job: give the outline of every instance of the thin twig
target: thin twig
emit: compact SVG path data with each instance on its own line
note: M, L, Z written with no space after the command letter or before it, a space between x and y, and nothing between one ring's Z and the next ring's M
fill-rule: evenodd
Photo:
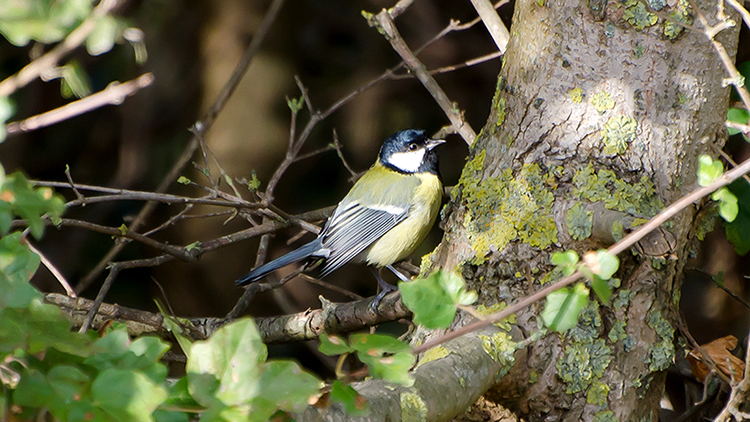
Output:
M471 0L471 2L488 31L492 37L501 54L505 53L510 36L509 32L500 18L492 4L489 0Z
M342 148L338 137L337 132L334 128L332 133L333 139L333 146L336 151L338 156L346 170L350 173L351 177L356 177L357 173L351 168L343 155Z
M732 167L736 167L738 165L737 164L730 156L714 143L709 144L712 146L714 150L726 160ZM750 184L750 176L746 175L743 175L743 179Z
M157 227L147 232L143 233L144 236L150 236L153 234L165 229L166 228L185 218L185 214L193 208L193 204L187 204L185 208L177 214L169 218L168 220Z
M302 273L300 277L311 283L332 291L339 293L348 297L353 300L360 300L364 298L357 294L330 283L324 281L310 276L306 274Z
M704 28L703 32L712 44L730 76L725 82L734 86L742 101L746 109L750 111L750 94L744 84L744 79L737 69L734 65L734 61L730 58L723 45L714 39L715 35L723 30L734 26L734 22L727 20L720 20L715 26L711 26L701 11L696 5L694 0L689 0L691 6L698 18Z
M80 333L85 333L91 326L97 313L114 281L120 270L120 266L114 262L111 267L108 275L99 291L86 320L79 330Z
M81 115L106 105L117 105L122 103L125 98L134 94L140 90L150 85L154 79L153 74L147 73L138 78L121 84L117 82L110 83L104 90L50 111L28 118L22 121L8 123L6 127L8 135L13 135L28 132L52 125L79 115Z
M456 104L451 101L433 77L428 73L426 67L417 58L407 45L396 28L387 11L383 10L374 17L375 21L370 24L377 24L384 33L393 48L401 57L409 68L432 96L446 115L457 132L465 141L468 145L472 145L476 137L476 133L467 122L463 119L462 112L457 108Z
M232 74L230 78L210 108L196 124L196 128L204 134L210 129L219 113L223 110L253 60L268 33L280 10L285 0L273 0L250 44ZM158 193L162 193L178 178L184 167L190 160L198 144L197 138L193 135L181 155L161 182L156 191ZM89 286L101 273L106 267L119 253L125 245L120 242L115 244L85 277L81 279L76 287L76 291L80 292ZM141 210L131 224L129 229L135 231L139 230L158 203L148 202Z
M50 272L60 284L66 292L67 295L71 297L76 298L77 296L68 282L60 270L40 251L31 244L26 236L28 229L23 233L23 241L26 245L31 251L39 256L42 263Z

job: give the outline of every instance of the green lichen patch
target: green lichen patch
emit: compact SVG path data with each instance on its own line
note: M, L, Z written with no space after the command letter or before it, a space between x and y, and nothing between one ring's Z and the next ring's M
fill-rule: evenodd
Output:
M605 410L607 411L602 411L597 413L594 418L592 422L619 422L619 419L615 417L613 412L609 410Z
M639 59L642 57L645 51L645 47L639 43L636 43L636 44L633 51L634 58Z
M584 95L584 91L580 88L577 87L573 89L569 92L571 100L575 103L581 103L583 100Z
M587 393L587 402L590 404L596 405L604 408L607 404L608 394L610 390L609 386L601 382L597 381L592 384Z
M611 349L605 343L604 339L598 339L592 342L575 342L565 348L564 354L556 365L557 373L566 384L568 394L576 393L583 391L600 378L611 361L612 357Z
M427 406L423 399L416 392L404 392L400 394L401 420L411 422L426 422Z
M611 170L604 169L594 172L593 165L589 165L577 171L573 178L573 195L578 198L585 199L591 202L603 202L606 208L624 212L635 215L644 215L650 217L658 213L663 207L663 203L655 195L655 189L653 183L647 177L643 176L638 183L630 184L618 178Z
M675 329L667 320L663 318L660 311L651 311L647 316L647 322L648 326L652 328L662 339L667 340L671 342L673 340L674 336Z
M609 93L602 91L592 96L591 101L592 106L601 114L605 113L606 111L614 108L615 103Z
M648 0L649 6L650 8L655 10L658 11L665 7L667 4L665 0Z
M492 305L488 307L483 304L478 305L475 310L478 314L486 316L494 314L499 312L508 307L506 302L501 302ZM492 324L506 331L510 331L511 327L511 324L517 324L516 314L512 314L500 321Z
M625 152L630 144L636 137L637 127L637 123L635 119L631 117L623 115L617 115L609 118L606 124L600 132L604 146L603 151L604 155L611 156L621 154Z
M636 341L634 337L630 335L627 335L623 341L624 351L627 352L631 351L636 344Z
M636 296L636 292L632 291L628 289L619 290L612 303L613 310L623 310L629 305L631 300Z
M535 384L537 381L538 383L538 375L535 371L531 371L529 375L528 383L531 384Z
M644 3L638 1L632 6L625 8L624 15L625 20L638 30L642 30L657 23L658 17L654 14L648 11Z
M673 341L664 340L649 346L649 355L646 362L649 364L649 370L653 372L666 370L674 362L675 352Z
M675 39L684 29L682 26L674 22L679 22L687 26L692 26L693 20L690 14L690 6L688 0L680 0L674 10L669 15L669 20L664 21L664 35L671 39Z
M592 300L582 309L579 315L578 323L568 331L567 335L576 342L590 342L597 338L599 330L603 324L599 312L599 306L598 302Z
M591 234L593 223L593 211L587 211L579 201L568 210L566 217L568 230L571 237L577 240L582 240L588 238Z
M428 350L423 354L418 363L416 367L417 368L420 366L429 362L444 358L450 355L452 353L446 348L441 346L437 346Z
M675 329L667 320L663 318L660 311L651 311L647 316L647 323L661 339L658 343L652 344L649 348L649 355L647 359L650 371L661 371L666 369L673 363L675 355L675 351L673 342Z
M466 166L459 181L459 186L466 205L466 211L463 223L475 254L471 263L477 265L484 263L489 252L502 250L507 243L517 238L533 246L543 249L557 241L557 231L552 214L554 199L553 190L557 187L555 177L550 172L544 173L537 164L524 164L516 176L511 169L506 169L497 177L480 180L480 172L484 165L485 151L480 151Z
M495 129L499 128L504 122L505 118L505 108L506 100L502 97L503 89L505 83L503 77L499 76L497 81L495 90L495 94L492 100L491 107L497 115Z
M625 329L627 323L623 320L617 320L612 326L608 334L609 341L615 342L625 340L627 336Z
M501 331L499 331L491 336L483 335L478 335L482 342L482 346L485 352L495 361L503 365L507 369L503 369L503 371L509 370L513 365L515 361L515 357L514 354L517 348L517 344L510 335Z

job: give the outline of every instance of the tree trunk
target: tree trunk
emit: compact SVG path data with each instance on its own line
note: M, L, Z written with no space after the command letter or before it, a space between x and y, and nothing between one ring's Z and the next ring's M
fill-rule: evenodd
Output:
M475 143L451 203L445 237L434 258L440 267L458 269L485 304L512 303L560 277L549 263L552 251L572 249L581 253L607 246L607 238L618 238L618 230L609 225L609 236L591 236L605 209L645 219L695 187L697 156L724 141L728 89L721 86L726 72L707 37L699 30L686 30L660 19L642 2L518 0L516 4L511 37L488 122ZM623 254L617 276L621 281L608 307L595 302L583 311L579 325L563 335L548 334L528 347L525 358L486 397L518 410L532 420L654 420L663 389L664 371L674 359L674 324L680 296L680 276L692 244L695 210L683 210L666 229L674 236L669 257ZM526 337L537 331L541 304L517 314L517 324ZM651 7L663 7L658 14L691 23L683 3L653 1ZM730 30L717 36L733 57L736 50L738 30ZM700 1L699 5L711 23L716 13L715 2Z

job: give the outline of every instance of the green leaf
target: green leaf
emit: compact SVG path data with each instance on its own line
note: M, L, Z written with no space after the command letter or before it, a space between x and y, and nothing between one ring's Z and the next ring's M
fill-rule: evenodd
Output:
M52 402L54 394L48 383L44 374L36 368L29 368L21 374L23 375L13 395L13 402L17 405L22 406L43 407Z
M170 408L176 408L188 411L196 411L204 409L202 408L189 393L189 386L187 377L182 377L175 383L169 386L168 397L164 402L163 407Z
M719 213L725 221L730 222L734 221L737 216L739 211L738 199L727 187L722 187L713 193L711 197L714 200L719 202Z
M247 183L247 187L250 192L254 192L260 187L261 183L259 179L257 178L256 171L252 170L251 174L252 176L251 180Z
M367 334L357 333L351 335L349 341L351 347L359 353L371 355L378 355L391 354L403 352L411 352L411 347L406 343L394 337L380 334Z
M259 394L253 401L254 405L262 400L270 403L272 411L262 420L267 420L276 409L292 412L301 412L308 406L308 402L311 397L320 395L320 389L325 385L318 378L301 369L297 363L290 361L276 360L262 364L262 372L258 383L259 387Z
M38 268L41 259L25 244L21 244L22 233L15 232L0 238L0 270L7 278L4 283L0 278L0 285L2 293L0 297L0 307L27 307L32 298L41 298L41 294L27 282ZM13 283L14 287L2 285L6 283Z
M177 180L177 183L184 184L182 185L187 185L191 183L191 180L188 178L184 176L180 176Z
M399 286L404 304L414 313L414 322L429 328L447 328L454 319L457 305L467 305L473 303L476 299L476 293L467 291L464 280L457 274L452 272L438 271L427 277L404 283L400 281Z
M167 392L165 388L152 382L147 376L140 372L116 368L111 368L100 373L93 383L91 391L94 402L115 419L121 421L137 421L150 422L152 413L167 397Z
M354 351L354 349L348 346L345 340L338 336L334 335L328 335L324 333L319 336L320 343L319 350L320 352L330 356L338 355L346 353L350 353Z
M404 352L389 356L374 356L362 353L358 354L359 359L368 366L373 377L377 379L382 379L390 382L408 387L413 385L414 381L408 370L415 364L415 356L409 352Z
M750 118L750 112L743 108L739 108L729 107L727 114L727 120L733 122L745 125L747 125ZM727 127L728 132L730 136L739 133L743 133L739 130L731 127Z
M164 410L160 408L154 411L153 417L156 422L189 422L189 418L188 413L179 411L174 411Z
M105 15L96 20L94 28L86 39L86 47L87 51L90 55L95 56L108 52L112 49L120 32L120 26L118 20L114 17L110 15Z
M207 341L196 341L191 345L186 370L191 394L197 402L207 406L217 399L228 405L238 405L248 402L258 394L258 381L260 374L260 364L267 359L267 351L252 320L247 317L220 328Z
M44 223L42 217L47 214L53 221L58 219L65 210L65 205L62 197L54 193L52 189L45 187L35 189L19 171L5 178L5 182L0 189L0 198L4 201L10 204L12 213L24 219L28 225L33 236L39 240L42 236L44 231ZM7 205L3 206L7 209Z
M604 280L609 280L619 268L619 260L617 256L608 252L607 250L601 249L597 251L585 254L583 259L587 266L580 268L590 280L593 279L593 274Z
M304 104L304 95L297 99L292 98L288 98L286 99L287 103L288 106L293 113L296 114L303 108Z
M368 413L369 406L368 402L350 385L343 385L339 380L335 380L331 386L330 397L332 401L340 403L344 406L346 413L351 416L363 416Z
M555 331L561 332L569 329L576 325L578 317L581 311L586 305L588 301L589 289L582 283L577 283L572 290L567 287L549 294L546 301L542 316L544 323L551 329Z
M738 212L737 217L731 222L725 223L725 229L727 238L734 246L736 252L741 255L747 254L750 250L750 236L746 235L750 232L750 186L744 179L738 179L728 187L734 193L738 200Z
M408 371L414 363L415 357L411 352L411 346L393 337L377 334L352 334L350 338L350 346L356 350L358 358L369 367L373 377L382 379L402 385L409 386L414 383Z
M192 250L200 251L202 244L200 241L196 241L186 246L185 249L188 251L194 251Z
M556 266L560 268L563 272L564 276L569 276L575 272L577 268L577 264L579 260L579 256L574 250L568 250L564 252L554 252L551 258L551 263Z
M5 124L13 115L15 111L15 107L13 103L9 97L5 96L0 96L0 144L4 141L7 135ZM0 187L4 180L4 172L0 165L0 173L2 173L2 177L0 177Z
M609 305L609 301L612 294L612 288L607 281L597 276L595 274L591 282L591 286L596 294L604 304Z
M62 67L62 71L61 75L62 79L61 90L61 94L65 99L73 96L80 98L87 96L91 93L91 82L89 77L85 70L81 66L77 60L72 60Z
M704 154L699 157L699 166L697 174L698 176L698 184L704 187L709 185L712 183L723 174L723 165L719 160L714 161L710 156Z

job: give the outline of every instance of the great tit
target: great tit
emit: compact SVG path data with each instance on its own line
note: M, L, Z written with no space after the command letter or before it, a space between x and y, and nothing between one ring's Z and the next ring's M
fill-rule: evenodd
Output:
M236 281L236 285L247 285L282 267L301 261L312 262L321 259L326 260L319 277L324 277L348 262L364 262L373 267L373 272L382 289L374 303L375 307L386 293L396 289L381 278L376 268L387 268L404 281L409 280L390 265L408 257L421 243L432 227L438 214L443 190L438 171L438 157L433 149L446 141L429 139L424 130L409 129L397 132L386 139L381 148L376 162L355 184L336 208L316 239L283 256L252 270L246 275Z

